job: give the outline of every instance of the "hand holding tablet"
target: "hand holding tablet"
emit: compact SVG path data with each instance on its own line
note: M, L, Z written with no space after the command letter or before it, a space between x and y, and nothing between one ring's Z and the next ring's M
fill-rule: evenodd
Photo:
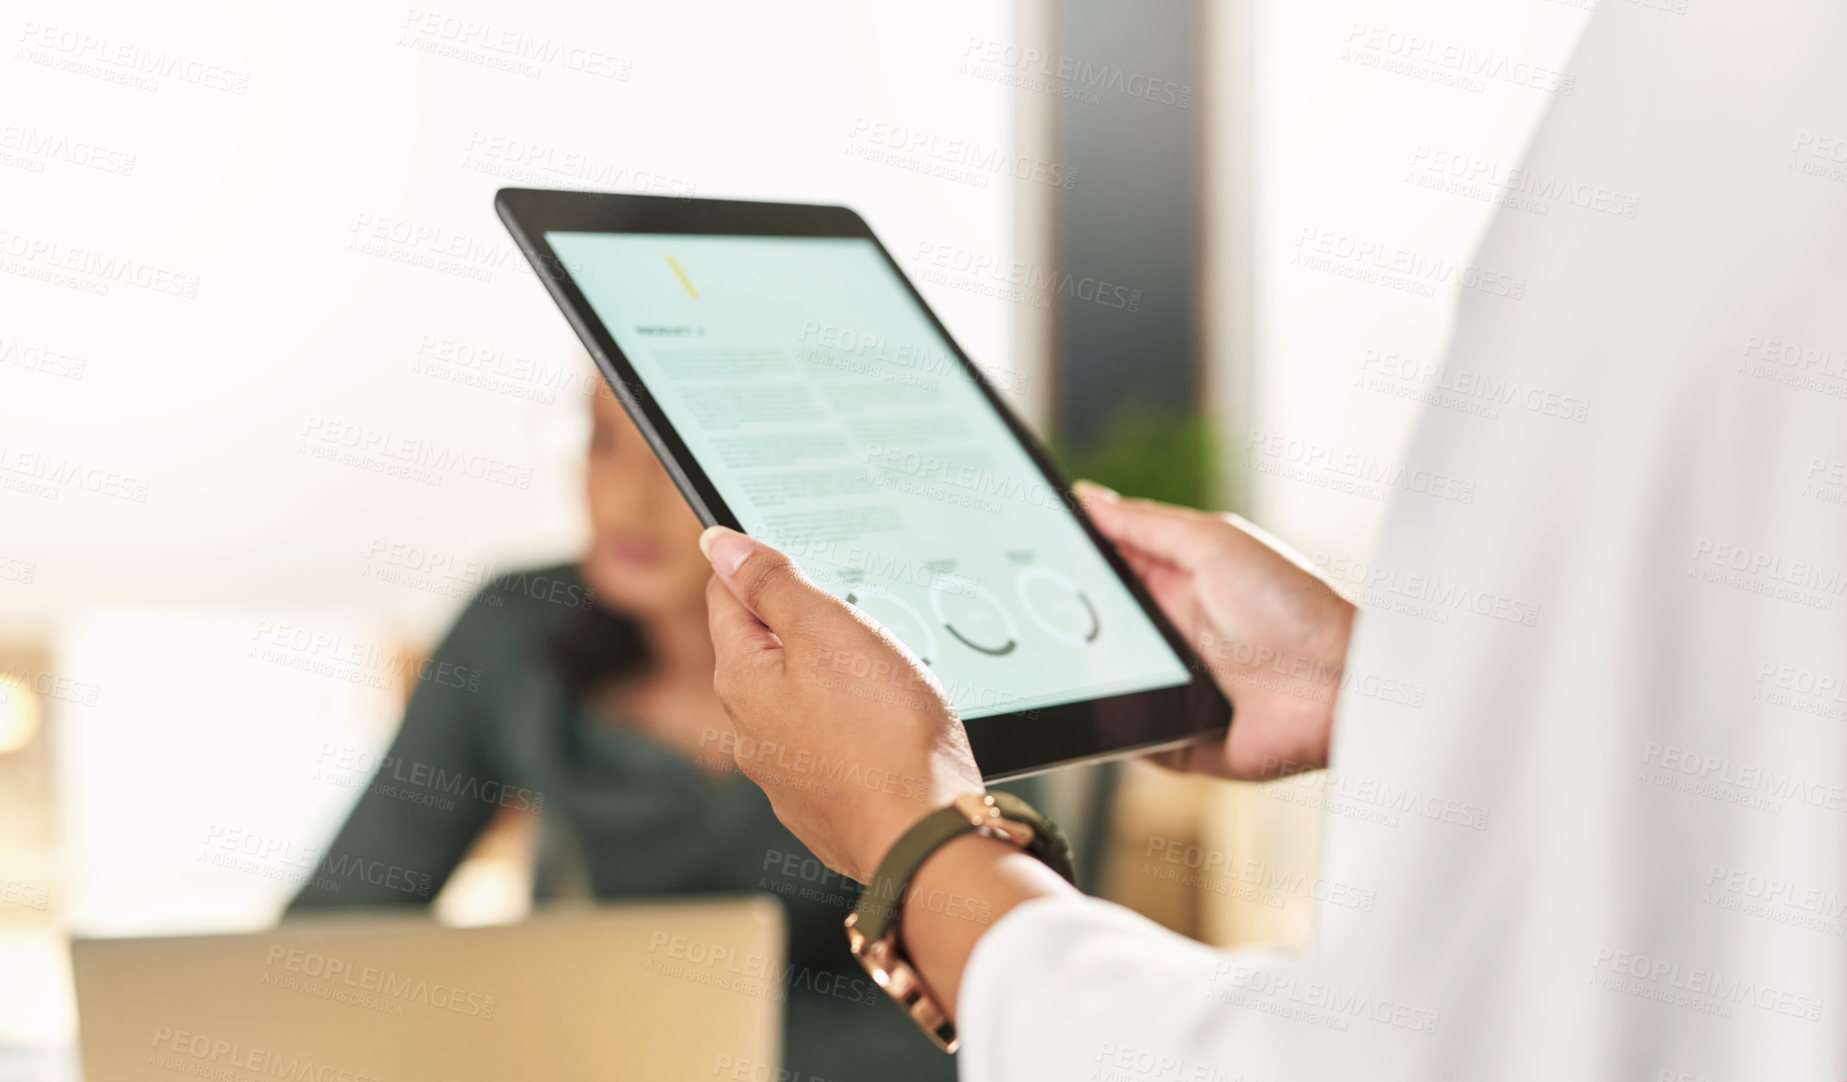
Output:
M737 763L771 795L779 815L831 866L862 880L919 812L981 787L979 775L947 695L912 654L803 576L787 556L730 530L711 528L700 541L715 570L707 601L717 660L719 694L738 727ZM1259 531L1235 518L1117 496L1094 485L1082 491L1093 518L1129 559L1168 615L1206 646L1204 659L1220 686L1238 698L1240 724L1223 740L1200 741L1162 754L1170 767L1242 780L1271 778L1324 765L1355 609ZM831 759L864 784L849 791L816 794L811 766Z
M1337 696L1345 681L1344 667L1356 609L1284 545L1240 517L1120 497L1102 487L1080 482L1077 489L1096 527L1114 544L1166 614L1198 649L1203 663L1237 708L1238 723L1223 740L1199 741L1152 757L1170 768L1241 780L1271 779L1326 765Z
M966 966L985 929L1021 904L1071 893L1071 860L1059 831L1021 801L1009 810L984 789L968 738L946 693L913 652L858 610L814 585L787 556L743 534L715 525L699 538L714 571L706 592L716 662L715 686L736 729L735 762L767 793L778 816L826 865L868 886L846 923L850 949L871 975L941 1048L955 1052L957 996ZM1214 649L1206 657L1222 688L1240 691L1242 723L1224 740L1175 749L1176 765L1234 777L1267 777L1325 764L1354 610L1302 564L1237 519L1118 497L1094 486L1084 491L1088 509L1152 587L1167 615ZM837 792L814 783L829 762L851 781Z
M968 740L944 691L917 659L843 602L808 582L787 556L734 531L713 526L700 539L716 573L707 590L708 615L715 651L715 685L737 729L732 752L740 770L766 791L780 819L829 867L865 883L894 842L926 813L984 787Z

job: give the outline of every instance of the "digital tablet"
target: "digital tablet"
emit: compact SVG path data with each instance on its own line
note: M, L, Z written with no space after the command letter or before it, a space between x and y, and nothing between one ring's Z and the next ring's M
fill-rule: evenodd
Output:
M1221 736L1231 708L1186 643L1088 520L1044 449L954 341L862 219L848 208L507 188L496 195L497 212L701 521L742 530L787 552L813 581L880 621L932 669L960 711L984 776L990 779Z

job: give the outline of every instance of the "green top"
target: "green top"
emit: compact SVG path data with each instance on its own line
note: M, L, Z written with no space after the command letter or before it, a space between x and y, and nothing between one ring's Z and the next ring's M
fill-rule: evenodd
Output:
M847 952L842 924L857 898L857 884L827 869L777 821L764 794L743 777L713 778L681 754L638 730L602 719L566 678L551 646L592 607L589 591L573 565L501 576L472 599L424 669L392 746L327 853L326 867L386 864L401 873L372 878L318 874L291 903L290 912L322 907L427 904L501 805L540 812L539 899L586 893L603 900L761 890L783 899L790 930L785 1064L793 1077L844 1081L953 1079L954 1066L867 977ZM1030 786L1014 784L1030 800Z

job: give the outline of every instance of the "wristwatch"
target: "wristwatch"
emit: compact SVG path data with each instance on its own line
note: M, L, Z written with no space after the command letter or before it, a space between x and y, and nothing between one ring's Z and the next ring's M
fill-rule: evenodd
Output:
M981 833L1009 843L1042 860L1068 881L1075 881L1069 843L1059 828L1018 797L1005 793L967 793L920 821L894 845L863 890L854 912L844 921L850 950L879 986L894 998L941 1049L953 1053L959 1045L954 1024L926 986L903 950L898 928L906 897L917 869L942 845L967 833Z

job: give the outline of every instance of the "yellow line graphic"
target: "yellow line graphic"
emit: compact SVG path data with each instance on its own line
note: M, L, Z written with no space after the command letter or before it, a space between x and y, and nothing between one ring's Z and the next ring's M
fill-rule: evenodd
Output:
M666 254L666 261L692 299L699 300L699 294L687 274L672 254Z

